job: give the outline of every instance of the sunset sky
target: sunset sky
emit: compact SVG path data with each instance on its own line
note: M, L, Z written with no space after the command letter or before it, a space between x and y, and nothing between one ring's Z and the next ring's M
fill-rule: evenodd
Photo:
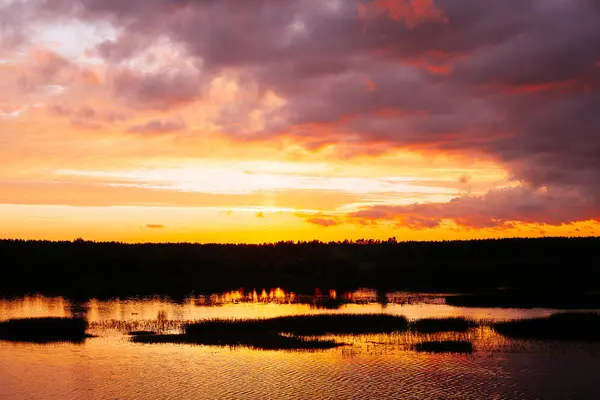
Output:
M554 235L585 236L600 234L600 1L591 0L0 0L0 238L117 240L122 241L260 242L282 240L332 240L397 237L399 241Z

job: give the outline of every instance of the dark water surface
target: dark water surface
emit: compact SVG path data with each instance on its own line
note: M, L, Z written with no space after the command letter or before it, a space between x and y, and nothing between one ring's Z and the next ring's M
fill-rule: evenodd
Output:
M485 326L462 333L423 335L408 333L330 337L349 344L335 349L314 352L264 351L238 348L167 344L153 345L131 343L127 330L156 330L177 333L185 321L213 318L244 318L315 313L385 313L403 315L410 319L433 317L463 316L479 320L498 320L551 315L555 310L541 309L524 310L508 309L458 308L445 305L442 297L422 294L395 293L382 295L368 290L338 296L335 292L310 297L294 295L278 289L251 293L231 292L218 295L191 297L181 302L158 299L91 301L76 304L65 299L38 296L0 300L0 320L22 317L58 316L84 316L90 323L89 333L97 336L79 344L62 343L47 345L0 342L0 399L111 399L388 399L600 399L600 384L596 381L600 367L600 345L581 342L567 343L519 341L506 339ZM432 339L458 339L472 341L475 351L470 355L417 353L411 349L415 343Z

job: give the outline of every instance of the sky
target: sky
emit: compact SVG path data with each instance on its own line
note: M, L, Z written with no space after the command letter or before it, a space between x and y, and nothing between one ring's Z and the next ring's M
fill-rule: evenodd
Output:
M0 0L0 238L69 240L78 239L134 242L268 242L282 240L339 240L365 238L409 240L440 240L501 237L581 236L600 235L600 1L589 0Z

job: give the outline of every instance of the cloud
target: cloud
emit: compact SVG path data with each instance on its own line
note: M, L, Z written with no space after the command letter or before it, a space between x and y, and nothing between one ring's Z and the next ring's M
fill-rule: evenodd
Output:
M30 1L5 1L0 4L0 57L12 55L23 47L29 42L28 28L28 22L32 19L36 17L36 11L37 5Z
M63 105L61 104L53 104L47 108L47 111L52 115L63 116L67 116L71 114L71 111Z
M84 119L90 119L95 117L96 116L96 112L93 108L88 106L84 106L79 109L77 114L79 118Z
M143 0L131 1L63 0L42 2L26 1L0 9L12 31L4 46L15 46L28 23L73 18L83 22L109 22L119 34L95 48L106 64L112 95L138 111L166 111L190 105L199 100L210 100L210 82L222 76L233 76L237 92L232 101L221 106L213 123L234 139L267 140L285 138L316 152L333 145L352 149L351 156L395 149L487 158L507 168L513 180L522 182L521 189L492 191L482 197L465 196L446 204L424 204L417 207L376 208L361 210L371 222L379 212L399 223L415 227L437 226L442 220L452 220L463 226L503 226L518 218L562 223L581 218L594 218L600 206L600 72L600 4L592 0L484 0L464 2L453 0L304 0L274 1L257 0L201 1ZM66 85L82 74L71 64L50 51L37 54L36 68L20 79L23 90L49 85ZM166 37L177 51L166 53L157 44ZM145 128L158 133L165 128L157 122ZM268 98L281 100L269 104Z
M331 215L321 212L316 213L304 212L297 212L295 215L298 217L303 218L307 223L324 227L328 227L340 225L346 221L335 216Z
M165 227L164 225L160 224L148 224L147 223L146 228L151 229L164 229Z
M144 124L132 126L127 131L133 133L148 134L161 134L166 133L177 132L185 130L186 126L184 122L175 120L153 120Z
M335 226L339 224L338 222L332 219L326 218L314 217L310 217L312 218L307 218L306 221L307 222L311 224L318 225L324 227L326 227Z
M198 85L201 78L198 71L177 71L146 73L130 70L121 70L114 75L112 79L112 85L114 92L118 97L123 99L131 106L135 108L162 109L162 110L176 107L187 104L199 98L199 89Z
M393 20L403 22L409 29L413 29L419 24L432 21L439 22L447 22L443 9L436 7L432 0L373 0L359 3L358 5L359 17L365 19L365 32L369 21L369 16L380 14L384 14L388 16Z
M88 120L80 118L75 118L70 121L71 125L72 126L77 129L90 130L101 130L105 127L102 124Z
M73 63L56 52L44 49L35 49L30 52L28 59L28 63L20 71L20 75L15 85L23 92L27 94L40 94L54 87L63 90L65 86L77 79L78 70L78 66Z
M75 125L96 123L99 127L103 123L114 124L126 120L127 118L124 114L112 111L98 110L90 106L69 106L62 103L58 103L54 104L48 104L46 107L47 112L51 115L61 117L70 117L74 121L79 121Z
M447 203L426 203L398 206L381 205L365 207L358 211L347 215L347 220L372 221L380 221L392 223L399 227L405 227L411 229L421 229L436 228L447 222L452 222L461 227L477 229L489 228L502 229L511 229L518 223L531 224L542 224L558 226L579 221L595 220L600 222L600 213L593 203L576 193L555 192L547 189L534 189L520 186L492 190L482 196L471 196L457 197Z

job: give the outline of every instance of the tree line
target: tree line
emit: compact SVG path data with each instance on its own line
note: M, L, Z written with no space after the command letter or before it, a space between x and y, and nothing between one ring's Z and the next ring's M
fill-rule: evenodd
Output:
M457 291L477 291L492 288L518 288L549 291L600 290L597 273L600 268L600 237L574 238L503 239L429 242L398 242L394 239L323 242L318 241L300 242L285 241L260 244L226 244L158 243L130 244L114 242L96 242L83 240L61 241L0 240L0 294L10 295L36 292L77 297L105 297L162 294L175 296L222 291L240 288L253 289L280 287L290 290L311 292L316 288L346 290L368 287L386 290Z

